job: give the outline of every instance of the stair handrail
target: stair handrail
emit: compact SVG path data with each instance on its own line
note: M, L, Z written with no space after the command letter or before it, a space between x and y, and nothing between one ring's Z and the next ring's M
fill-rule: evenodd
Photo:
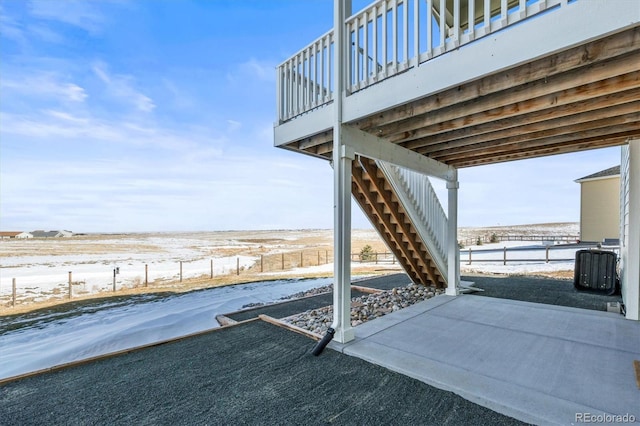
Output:
M383 172L397 195L420 237L427 247L443 278L447 279L448 261L446 253L447 241L447 217L429 179L426 175L379 160L376 160L379 167Z

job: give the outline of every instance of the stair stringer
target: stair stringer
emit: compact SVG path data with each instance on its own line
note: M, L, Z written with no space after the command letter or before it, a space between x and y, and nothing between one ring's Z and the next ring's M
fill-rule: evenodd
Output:
M423 242L405 209L394 191L393 187L375 161L359 156L353 163L352 174L352 194L360 206L389 248L394 254L413 282L438 287L445 287L447 283L443 273L433 259L427 245Z

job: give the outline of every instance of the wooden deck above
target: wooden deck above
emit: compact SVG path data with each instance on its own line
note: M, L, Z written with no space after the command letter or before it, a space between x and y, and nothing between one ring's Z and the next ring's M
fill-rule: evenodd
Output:
M640 25L632 27L492 74L349 121L345 123L390 142L451 166L458 168L621 145L631 138L640 137ZM331 159L333 143L332 123L328 122L324 130L280 143L280 147L327 159ZM420 84L412 80L410 72L389 79L404 79L403 85ZM375 90L384 93L384 81L361 91ZM320 111L309 111L310 116Z

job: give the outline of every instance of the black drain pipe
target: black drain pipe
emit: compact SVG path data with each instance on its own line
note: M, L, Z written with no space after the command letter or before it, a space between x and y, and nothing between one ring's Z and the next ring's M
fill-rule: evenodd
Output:
M329 342L333 339L335 332L336 331L332 328L328 328L327 332L326 333L322 339L316 344L312 351L313 356L318 356L322 352Z

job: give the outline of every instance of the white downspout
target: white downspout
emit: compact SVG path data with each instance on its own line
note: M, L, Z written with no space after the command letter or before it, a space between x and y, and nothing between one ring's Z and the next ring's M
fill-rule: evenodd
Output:
M460 279L459 256L459 250L457 238L458 199L458 192L459 184L457 174L457 170L454 170L453 176L447 181L448 197L447 239L448 247L448 283L446 291L446 295L454 296L458 296L458 284Z

